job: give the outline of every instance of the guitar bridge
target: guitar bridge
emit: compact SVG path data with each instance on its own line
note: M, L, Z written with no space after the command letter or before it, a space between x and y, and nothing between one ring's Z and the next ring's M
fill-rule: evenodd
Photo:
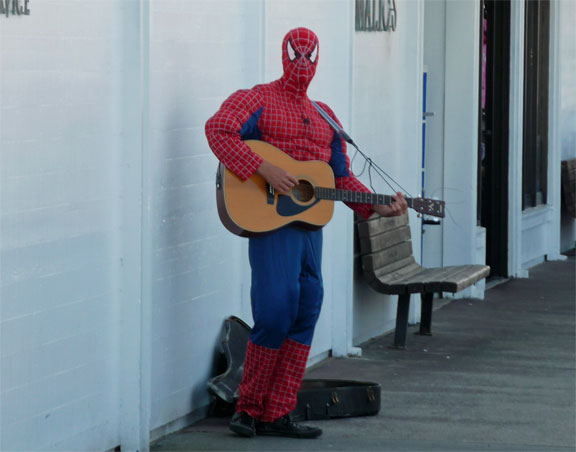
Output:
M267 191L267 203L271 205L273 205L275 200L275 190L271 185L267 183L266 185Z

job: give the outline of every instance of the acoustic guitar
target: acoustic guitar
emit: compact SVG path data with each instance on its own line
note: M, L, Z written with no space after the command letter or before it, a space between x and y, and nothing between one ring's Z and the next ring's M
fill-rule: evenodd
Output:
M342 201L350 203L380 204L385 205L393 202L392 196L386 195L335 189L335 180L333 172L329 164L322 161L297 161L279 149L265 142L249 139L246 144L265 160L288 171L300 182L288 192L277 192L261 176L254 174L244 182L222 164L219 165L217 175L217 203L219 216L224 226L231 232L239 236L248 237L269 232L290 224L313 230L321 228L329 222L333 215L334 201ZM409 207L420 213L443 218L445 214L444 201L421 198L406 198Z

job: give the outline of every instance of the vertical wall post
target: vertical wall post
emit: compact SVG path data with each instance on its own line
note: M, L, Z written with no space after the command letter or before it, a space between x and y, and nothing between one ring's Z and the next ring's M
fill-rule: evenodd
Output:
M528 277L528 272L522 268L522 154L523 132L523 102L524 80L524 32L525 2L511 1L511 12L510 84L509 149L509 182L508 235L508 275L515 277Z
M550 23L549 84L548 161L548 204L553 208L548 237L547 254L547 260L563 260L567 258L560 253L561 244L561 160L561 130L560 126L561 114L561 106L560 87L561 83L560 56L560 37L561 33L560 16L561 3L557 1L550 1Z
M419 0L417 4L417 15L416 26L414 32L416 36L416 59L415 84L414 89L417 94L414 100L412 121L414 130L421 133L423 112L422 108L424 100L424 82L423 78L424 70L424 41L425 11L425 4L423 0ZM416 217L415 213L412 212L411 218L413 238L414 255L422 257L422 226L421 219ZM416 294L411 297L411 303L408 321L411 324L417 324L420 318L421 308L420 297ZM414 158L414 174L422 174L422 162L421 158ZM419 193L422 187L421 183L422 179L419 177L414 179L414 185L415 193ZM421 146L421 140L418 140L418 156L422 157Z
M340 233L347 239L343 245L343 254L333 264L333 274L345 279L345 294L334 294L332 308L332 329L331 333L332 349L332 355L336 357L361 356L361 349L353 345L354 296L353 287L353 271L341 271L345 268L352 268L354 257L353 248L354 226L353 215L342 216L343 221ZM355 28L354 24L355 12L355 2L350 2L346 13L347 17L347 36L349 36L348 59L348 84L351 88L348 93L348 110L350 119L352 115L354 60L354 50Z
M477 211L476 207L477 171L479 73L480 1L452 0L446 2L445 130L444 192L448 213L443 230L443 266L465 264L475 261ZM468 297L470 289L461 294Z
M0 450L4 450L3 437L3 415L2 417L3 410L0 409ZM4 188L3 190L4 180L0 177L0 211L3 211ZM3 90L0 90L0 125L4 124L3 119ZM0 32L0 67L2 67L3 43L2 35ZM3 236L3 221L0 221L0 250L2 250ZM2 291L0 288L0 323L3 319L2 298ZM2 274L3 267L2 264L2 253L0 253L0 274ZM2 131L3 127L0 126L0 145L1 147L3 135ZM0 174L2 174L3 159L0 156ZM0 333L0 357L2 354L2 336ZM0 369L0 388L2 388L2 377L3 373Z
M149 65L149 0L131 0L124 3L124 37L125 55L122 93L123 117L122 196L122 268L119 305L119 357L120 377L119 386L120 438L122 451L145 452L149 451L150 413L150 368L150 326L151 322L150 289L150 268L151 262L149 232L150 213L148 121L149 111L148 91Z

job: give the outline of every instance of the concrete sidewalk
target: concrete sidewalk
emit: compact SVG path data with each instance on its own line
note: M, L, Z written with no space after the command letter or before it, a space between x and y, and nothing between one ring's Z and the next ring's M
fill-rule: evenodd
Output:
M576 367L575 348L576 260L571 256L568 261L544 263L530 270L530 278L511 280L487 291L485 300L456 300L434 312L432 338L409 334L406 352L388 349L392 339L390 335L379 337L363 345L363 357L351 359L329 359L308 370L307 377L349 379L379 382L382 386L382 405L380 415L314 422L325 431L320 438L313 440L261 437L247 439L238 437L229 431L227 418L207 419L179 432L161 439L151 446L154 451L416 451L576 451Z

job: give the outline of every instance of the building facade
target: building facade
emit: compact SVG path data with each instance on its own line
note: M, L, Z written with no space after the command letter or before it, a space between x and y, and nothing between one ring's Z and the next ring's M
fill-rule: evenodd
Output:
M204 417L210 401L205 382L214 374L223 319L233 314L251 322L247 241L225 231L216 214L214 181L216 162L204 139L204 124L231 92L280 77L282 38L289 29L304 25L320 36L319 68L308 95L330 105L359 146L409 192L446 200L449 215L439 224L425 224L411 211L414 254L427 266L485 263L498 267L497 277L529 277L529 268L546 259L562 259L561 252L574 247L575 223L561 207L560 160L576 158L576 108L574 6L569 0L500 2L508 6L502 11L486 0L381 1L387 26L381 31L357 31L377 25L381 13L366 9L369 2L346 0L103 0L30 2L18 0L4 2L0 22L0 285L0 450L110 450L121 444L123 450L147 450L149 441ZM354 272L354 218L348 207L338 205L333 220L324 229L324 267L325 301L312 349L311 363L333 356L360 355L359 343L394 328L396 300L373 293ZM536 20L549 45L534 52L527 20ZM530 107L535 89L547 93L546 104ZM462 295L483 297L483 282ZM374 190L390 193L385 183L373 176ZM507 68L505 85L493 68ZM363 162L356 157L352 169L360 174ZM415 298L411 318L417 321L419 308ZM487 144L487 129L500 138ZM498 102L500 89L507 93L508 102ZM423 147L423 104L427 113ZM540 63L528 64L537 52ZM359 177L370 185L368 172Z

